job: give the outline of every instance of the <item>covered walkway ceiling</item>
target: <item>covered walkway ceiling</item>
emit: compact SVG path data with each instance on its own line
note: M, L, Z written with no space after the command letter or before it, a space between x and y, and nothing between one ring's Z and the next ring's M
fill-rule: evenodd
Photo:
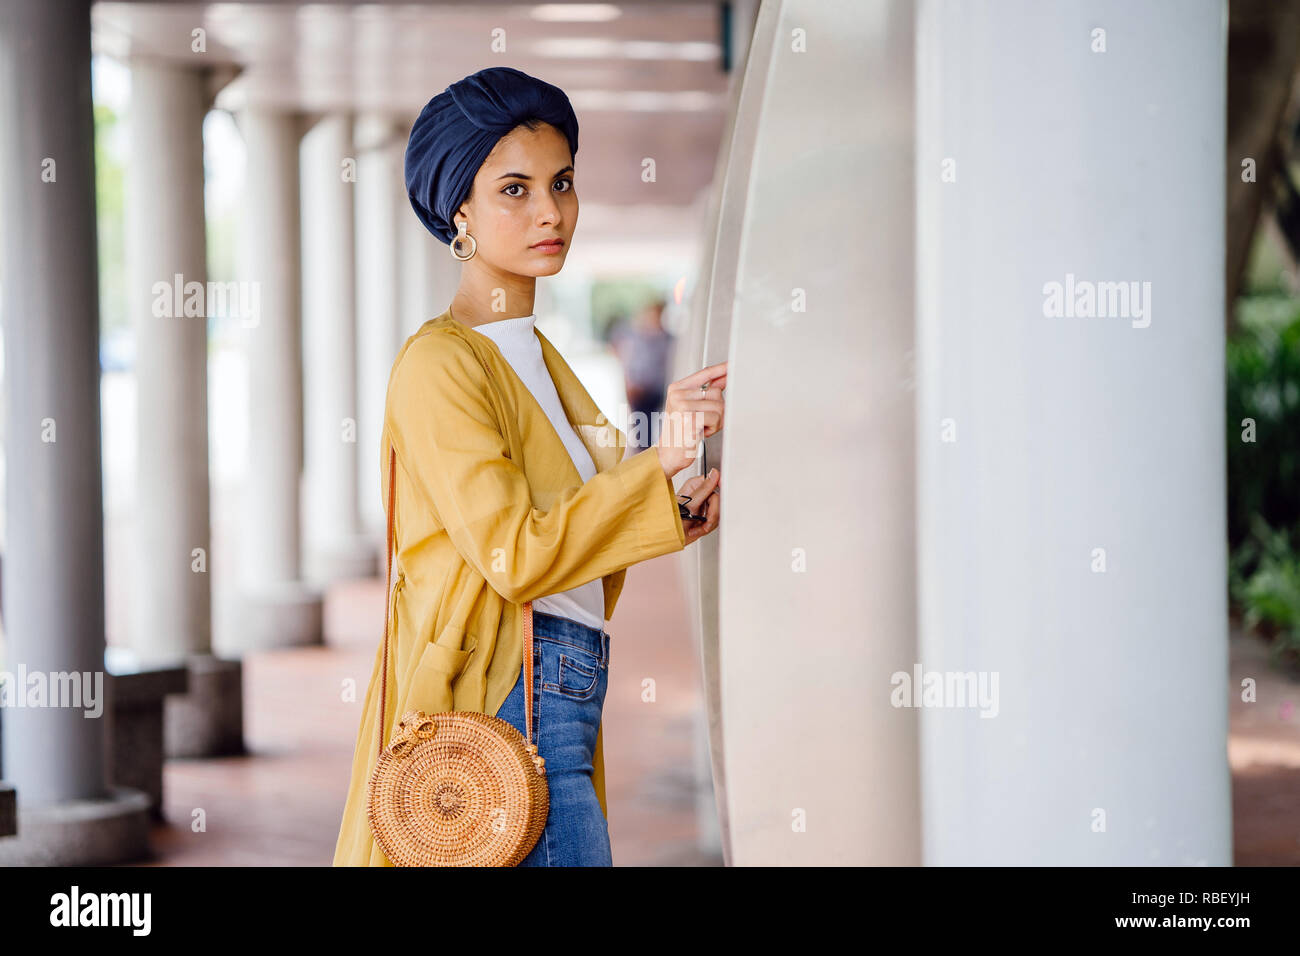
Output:
M712 177L725 122L729 76L724 61L724 17L719 3L572 4L479 3L373 4L156 3L102 2L92 8L93 50L121 59L147 56L193 67L198 57L210 61L219 90L214 107L233 110L250 103L316 114L339 111L387 111L409 124L427 100L456 80L483 67L507 64L553 83L567 92L582 123L577 167L584 205L690 207L702 201ZM646 157L656 160L656 182L643 183L641 172ZM204 53L192 50L197 29L203 30Z

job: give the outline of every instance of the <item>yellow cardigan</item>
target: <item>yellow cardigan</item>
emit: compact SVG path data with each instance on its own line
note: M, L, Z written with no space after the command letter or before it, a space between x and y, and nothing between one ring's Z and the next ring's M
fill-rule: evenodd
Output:
M396 450L394 582L389 608L391 624L385 742L398 717L409 709L497 713L519 677L522 664L522 603L602 578L607 620L612 615L629 565L684 548L685 538L674 489L653 447L625 458L626 437L604 417L575 374L540 330L535 330L564 410L596 464L597 474L584 483L546 414L490 338L451 318L449 311L424 323L401 347L390 373L380 451L381 489L386 503L390 438ZM366 809L366 785L377 758L376 726L384 645L378 641L355 746L350 782L333 865L391 866L371 836ZM593 781L606 818L602 740L598 730Z

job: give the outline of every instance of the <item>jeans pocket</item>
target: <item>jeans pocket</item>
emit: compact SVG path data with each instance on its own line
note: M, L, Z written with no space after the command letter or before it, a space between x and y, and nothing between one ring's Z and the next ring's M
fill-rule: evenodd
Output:
M591 699L597 688L600 676L599 660L595 655L582 651L572 650L560 653L558 659L557 683L544 688L551 690L569 699L583 701Z

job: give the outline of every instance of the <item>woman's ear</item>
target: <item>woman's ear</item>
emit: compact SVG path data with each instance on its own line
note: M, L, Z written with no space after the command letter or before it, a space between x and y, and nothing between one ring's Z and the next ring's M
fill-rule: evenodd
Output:
M469 208L473 199L473 186L471 185L470 191L453 215L453 220L458 217L467 221L470 217L470 212Z

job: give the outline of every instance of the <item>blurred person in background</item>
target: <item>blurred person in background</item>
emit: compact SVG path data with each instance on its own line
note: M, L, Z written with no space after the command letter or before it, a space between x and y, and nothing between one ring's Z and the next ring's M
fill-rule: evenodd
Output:
M629 424L629 438L642 448L654 446L659 440L659 413L663 407L666 386L675 338L662 325L662 314L667 302L656 298L642 308L631 320L620 322L611 333L611 343L624 368L628 401L633 417Z

